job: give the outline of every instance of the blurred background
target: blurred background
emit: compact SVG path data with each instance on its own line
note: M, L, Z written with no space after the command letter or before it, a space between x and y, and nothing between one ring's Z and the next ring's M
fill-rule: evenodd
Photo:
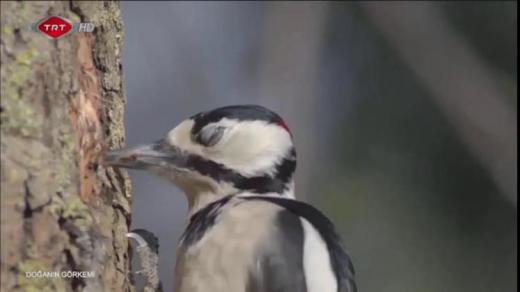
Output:
M161 137L182 120L195 113L230 104L258 104L266 106L281 114L294 132L299 157L296 186L297 197L316 205L336 223L355 263L360 291L412 292L444 291L517 291L517 2L301 2L125 2L121 3L125 27L124 68L127 92L126 127L129 145L152 141ZM161 277L167 292L172 288L176 244L186 221L186 202L182 193L166 181L143 172L130 172L133 186L133 228L146 228L160 237Z

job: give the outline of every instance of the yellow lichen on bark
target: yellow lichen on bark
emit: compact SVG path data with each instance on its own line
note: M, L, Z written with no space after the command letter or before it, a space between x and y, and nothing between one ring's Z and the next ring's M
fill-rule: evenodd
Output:
M0 291L133 291L128 272L128 243L125 236L130 222L130 200L129 183L125 174L97 165L105 148L118 147L124 142L123 115L124 103L120 53L122 31L118 2L29 2L1 1L1 113L1 242L1 264ZM75 21L92 21L97 29L91 34L70 34L57 40L52 40L27 29L29 25L49 15L59 15ZM95 271L95 277L82 279L58 278L37 279L26 276L38 271L45 272L78 271Z

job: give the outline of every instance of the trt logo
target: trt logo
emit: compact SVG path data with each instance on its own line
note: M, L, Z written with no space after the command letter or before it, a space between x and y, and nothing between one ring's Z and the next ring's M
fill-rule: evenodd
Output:
M62 17L56 16L52 16L45 18L35 24L31 25L31 30L39 32L48 37L52 39L57 39L62 37L72 32L93 32L95 28L94 24L90 23L78 23L73 25L68 19Z
M65 35L69 33L72 29L72 24L66 19L54 16L52 16L43 20L37 27L40 32L52 38L56 39Z

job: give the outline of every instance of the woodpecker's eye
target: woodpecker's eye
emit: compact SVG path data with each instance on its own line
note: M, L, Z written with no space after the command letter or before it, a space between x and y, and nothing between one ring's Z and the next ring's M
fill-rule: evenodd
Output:
M207 127L203 129L196 135L195 140L198 143L207 147L213 146L219 142L223 135L225 130L225 127L221 126L216 126L214 127Z

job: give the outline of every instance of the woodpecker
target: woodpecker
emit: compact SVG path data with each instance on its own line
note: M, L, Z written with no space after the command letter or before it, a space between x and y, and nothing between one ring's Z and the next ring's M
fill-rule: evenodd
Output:
M105 158L107 164L116 167L148 170L170 180L184 192L188 202L188 223L178 245L175 272L175 292L356 292L353 265L331 221L313 206L295 199L293 177L296 166L296 153L291 132L281 117L269 109L256 105L237 105L223 107L193 115L174 128L163 138L150 144L109 152Z

